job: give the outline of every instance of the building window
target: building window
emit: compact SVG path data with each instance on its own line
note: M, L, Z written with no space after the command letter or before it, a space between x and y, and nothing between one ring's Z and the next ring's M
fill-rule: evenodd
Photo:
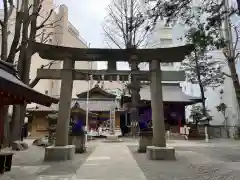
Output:
M173 42L172 43L172 39L160 39L161 46L164 47L168 47L172 46Z
M170 63L161 63L162 66L167 67L165 66L171 67L175 64L172 62L168 62Z

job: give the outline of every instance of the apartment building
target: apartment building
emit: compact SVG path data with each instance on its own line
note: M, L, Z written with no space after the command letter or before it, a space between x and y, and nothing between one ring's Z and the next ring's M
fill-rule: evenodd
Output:
M157 21L157 22L151 33L148 35L146 39L145 38L146 43L145 43L147 48L153 48L170 47L174 45L179 44L179 46L181 42L179 42L177 37L173 37L177 35L175 34L174 33L175 30L171 23L167 24L166 22L166 18L162 17L160 17ZM155 0L140 0L141 6L142 11L146 13L147 11L155 6L157 1ZM161 68L164 70L174 70L179 69L180 65L180 63L161 63ZM142 66L142 68L147 69L150 67L147 64L146 66Z
M41 29L38 33L42 35L36 38L38 42L42 42L49 44L63 46L75 47L82 48L88 48L87 42L80 36L80 32L74 27L69 20L68 15L68 7L65 5L61 5L55 9L51 16L45 24L51 24L53 25ZM47 94L51 96L58 97L60 94L60 87L61 83L60 80L40 80L38 84L33 88L42 93ZM43 65L47 65L52 61L41 59L38 54L33 54L30 72L30 80L32 80L36 77L37 69ZM51 10L51 9L56 7L53 2L53 0L44 0L42 5L42 9L40 13L40 17L38 19L40 24L47 17ZM76 97L76 94L88 89L88 85L87 81L75 81L73 87L73 94L72 92L73 97ZM14 13L9 22L9 47L13 39L14 31L15 13ZM88 62L75 62L75 68L89 69L90 66ZM57 69L62 69L62 61L55 61L50 68ZM91 66L93 69L97 69L97 63L93 62ZM3 10L0 10L0 18L3 18Z
M217 111L216 106L224 102L227 106L226 114L228 118L228 126L238 126L240 117L238 113L239 112L235 93L233 87L232 79L226 78L224 82L220 87L216 88L207 88L205 92L206 98L206 103L207 107L210 111L210 115L214 118L211 122L212 125L224 125L224 118L222 114ZM186 32L186 28L182 25L177 24L172 27L164 27L164 18L160 18L158 22L154 31L153 35L149 37L151 42L154 44L160 43L160 47L165 47L171 45L175 46L184 44L184 38L182 41L178 38L183 37ZM182 83L181 83L183 91L187 94L191 96L200 96L200 90L198 85L189 83L187 81ZM162 65L162 68L166 69L175 69L175 70L179 69L180 65L178 62L173 64L168 64ZM218 59L224 61L224 57L221 51L210 52L214 59ZM193 3L193 7L199 6L201 0L194 0ZM229 73L229 69L226 63L224 65L222 70L227 73ZM186 108L186 117L191 121L188 117L189 117L191 107ZM154 5L156 2L156 0L150 0L150 5ZM235 16L232 20L233 23L237 22L236 18ZM235 38L233 35L233 42L235 42ZM234 130L230 133L233 134ZM239 22L239 17L238 20ZM145 4L145 0L144 1Z

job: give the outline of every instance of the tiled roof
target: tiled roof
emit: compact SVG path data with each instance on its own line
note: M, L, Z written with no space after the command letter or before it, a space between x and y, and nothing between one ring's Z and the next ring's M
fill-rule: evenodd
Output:
M36 105L36 107L27 108L27 111L30 112L35 112L39 111L46 112L57 112L58 110L58 104L53 104L49 107L48 107L41 105Z
M163 84L162 88L163 96L163 101L166 102L187 102L196 101L200 101L200 97L194 97L186 95L182 90L182 89L179 85L179 84L174 83L170 83L168 84ZM147 100L151 100L150 87L151 86L147 85L142 87L140 91L141 99Z
M89 111L109 111L119 107L119 105L114 101L98 100L90 100L88 105L89 109ZM87 102L84 100L77 100L77 101L82 109L86 110L87 106Z
M91 94L94 93L98 93L103 95L104 97L109 98L115 99L116 97L117 96L113 94L109 92L108 92L101 88L97 85L95 87L89 90L89 95L91 98ZM88 91L85 91L79 94L77 94L77 97L80 98L86 98L87 96Z
M14 96L19 97L20 97L29 103L29 102L33 102L38 104L42 104L48 106L49 106L53 103L58 103L58 100L49 96L43 94L31 88L27 85L25 84L17 77L16 72L12 66L10 64L0 60L0 90L4 92L6 92Z
M100 100L94 99L96 100L90 100L88 106L89 107L89 111L109 111L115 108L119 108L119 107L118 103L114 101ZM52 106L48 107L40 105L36 105L38 106L35 108L28 108L28 111L45 111L50 112L54 111L57 112L59 107L58 106L60 105L56 104L52 104ZM72 108L75 104L77 102L82 109L86 110L87 106L87 102L85 100L73 99L71 105Z

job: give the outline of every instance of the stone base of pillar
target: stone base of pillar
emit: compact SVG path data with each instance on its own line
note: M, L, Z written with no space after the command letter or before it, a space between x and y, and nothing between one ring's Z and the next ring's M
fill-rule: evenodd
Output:
M162 147L148 146L147 149L147 155L148 159L153 160L176 160L175 153L175 149L172 147Z
M152 144L152 136L140 136L139 139L139 143L138 152L141 153L146 153L147 147L147 146L151 146Z
M151 146L152 144L152 131L143 131L139 133L139 143L138 152L141 153L146 153L147 146Z
M44 161L61 161L70 160L74 159L75 153L75 145L69 145L65 146L50 146L45 148L45 154Z
M75 152L78 153L83 153L86 151L85 142L85 138L86 140L85 136L77 136L75 142Z
M119 135L107 135L106 140L105 138L104 142L122 142L121 138L120 140L118 136Z

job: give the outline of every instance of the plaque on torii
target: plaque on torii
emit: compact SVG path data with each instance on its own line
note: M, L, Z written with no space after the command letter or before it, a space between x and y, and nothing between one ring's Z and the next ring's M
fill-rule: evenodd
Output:
M166 148L165 132L163 111L162 90L162 81L182 81L185 79L184 72L178 71L161 71L160 62L168 63L169 62L181 62L185 57L193 51L194 45L188 45L176 47L148 49L113 49L75 48L42 44L40 43L34 43L34 51L37 52L41 58L49 60L63 61L63 69L39 69L36 76L41 79L61 79L61 87L59 109L59 117L57 122L55 148L60 149L68 145L68 127L70 116L72 94L73 80L85 80L90 79L90 74L94 80L112 80L129 81L129 75L137 75L140 81L150 81L151 93L152 122L153 126L153 136L152 143L153 147L162 148ZM122 71L116 69L116 63L120 61L129 62L130 59L136 59L139 63L143 62L147 62L150 64L149 71ZM75 61L108 61L108 70L90 70L74 69ZM50 156L51 152L56 152L57 151L49 151L45 153ZM153 152L157 152L156 148ZM53 153L52 156L56 156Z

